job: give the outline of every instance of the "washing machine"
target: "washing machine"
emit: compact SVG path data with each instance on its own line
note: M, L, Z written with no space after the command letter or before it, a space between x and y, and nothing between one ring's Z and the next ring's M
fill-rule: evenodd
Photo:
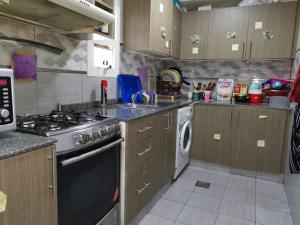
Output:
M178 109L177 118L177 127L176 148L176 153L175 170L174 179L176 179L189 162L190 158L190 153L192 141L192 126L193 108L192 106L188 106L183 108Z

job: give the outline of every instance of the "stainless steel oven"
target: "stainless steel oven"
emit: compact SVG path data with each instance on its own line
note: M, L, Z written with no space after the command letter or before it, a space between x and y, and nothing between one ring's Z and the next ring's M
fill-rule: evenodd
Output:
M58 215L59 225L119 225L118 212L120 188L120 155L121 143L123 140L120 135L117 135L99 144L95 144L67 153L58 155L57 160L57 177L58 205Z

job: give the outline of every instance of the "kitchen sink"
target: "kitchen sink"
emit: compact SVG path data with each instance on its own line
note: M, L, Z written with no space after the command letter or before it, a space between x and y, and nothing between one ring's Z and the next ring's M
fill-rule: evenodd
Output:
M114 107L121 108L138 109L143 110L156 109L161 107L163 107L159 105L155 105L141 104L134 104L131 103L127 104L121 104L113 105Z

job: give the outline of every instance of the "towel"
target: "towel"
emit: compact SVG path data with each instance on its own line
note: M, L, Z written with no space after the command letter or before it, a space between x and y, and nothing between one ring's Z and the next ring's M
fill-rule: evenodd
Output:
M291 101L291 102L295 102L300 103L300 68L299 66L295 81L294 86L292 90L289 95L289 97Z
M289 165L291 174L299 174L300 172L300 107L298 103L294 111L294 118L292 130L291 141L290 151L291 150L289 161Z

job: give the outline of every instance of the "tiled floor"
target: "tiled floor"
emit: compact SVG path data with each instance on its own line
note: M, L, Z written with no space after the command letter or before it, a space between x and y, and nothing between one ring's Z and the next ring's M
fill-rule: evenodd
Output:
M169 189L143 219L138 225L293 225L289 207L282 184L263 180L231 174L226 171L218 171L195 167L188 167L185 171ZM197 180L203 181L211 183L210 188L208 189L194 186Z

